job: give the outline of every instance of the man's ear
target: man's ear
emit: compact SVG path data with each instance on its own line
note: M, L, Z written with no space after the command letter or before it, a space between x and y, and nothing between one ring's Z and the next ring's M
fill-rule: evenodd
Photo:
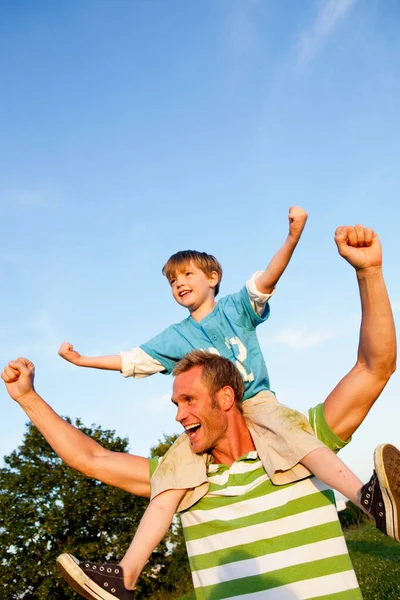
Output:
M235 395L233 389L229 386L225 386L217 392L217 396L219 405L222 410L229 411L235 404Z

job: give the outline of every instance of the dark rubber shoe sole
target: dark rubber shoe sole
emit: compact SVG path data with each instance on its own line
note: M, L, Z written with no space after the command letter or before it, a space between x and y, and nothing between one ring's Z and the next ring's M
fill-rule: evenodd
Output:
M389 444L382 444L375 449L374 456L375 469L381 490L385 507L386 517L387 535L400 543L400 536L399 526L400 516L400 450Z
M71 554L63 553L56 560L57 566L62 576L72 589L88 600L115 600L115 595L113 595L104 590L89 578L82 570L79 566L79 561Z

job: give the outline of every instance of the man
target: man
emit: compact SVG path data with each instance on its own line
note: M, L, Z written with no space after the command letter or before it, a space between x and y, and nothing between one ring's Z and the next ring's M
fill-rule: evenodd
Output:
M209 493L193 507L181 514L196 593L199 598L218 598L307 599L328 595L331 600L361 597L338 522L332 493L315 478L284 486L273 486L261 467L243 417L234 402L234 391L227 384L218 390L218 406L213 399L213 391L202 378L204 367L198 363L179 370L174 383L173 399L178 409L177 420L185 426L200 424L200 429L189 434L195 450L207 449L213 460L208 469ZM394 325L382 273L381 247L377 236L370 230L357 226L337 229L335 238L340 254L355 268L361 296L362 320L357 362L323 403L309 412L310 421L317 435L333 449L340 449L362 422L394 371L396 356ZM12 399L16 400L61 458L71 466L85 474L138 495L150 496L149 465L152 472L157 464L142 457L110 452L61 419L33 390L33 365L24 358L7 365L2 375Z

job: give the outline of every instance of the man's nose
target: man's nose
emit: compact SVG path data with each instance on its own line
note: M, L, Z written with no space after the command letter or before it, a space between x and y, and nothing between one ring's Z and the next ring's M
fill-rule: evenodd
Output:
M180 423L184 420L186 412L185 406L178 406L177 409L177 413L175 419L178 423Z

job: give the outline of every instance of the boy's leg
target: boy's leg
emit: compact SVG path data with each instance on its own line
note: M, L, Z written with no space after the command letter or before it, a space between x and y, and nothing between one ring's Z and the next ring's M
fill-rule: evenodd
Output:
M103 563L93 563L89 561L80 562L70 554L62 554L57 560L58 567L62 575L75 591L87 599L106 600L114 599L125 600L133 600L136 582L143 568L152 552L162 539L168 530L179 503L187 490L169 490L152 499L140 523L134 538L127 552L119 564Z
M279 403L276 397L272 392L266 390L243 402L243 415L250 432L260 459L266 471L275 485L282 485L300 480L313 474L302 462L302 458L318 448L326 448L325 444L316 438L313 430L307 418L302 414Z
M315 449L300 461L321 480L341 493L375 519L376 525L383 533L400 542L400 451L389 444L385 444L378 447L374 453L375 470L369 483L363 485L350 469L328 448Z
M327 447L322 447L314 450L307 455L300 462L305 466L316 476L322 481L344 495L355 504L361 508L361 491L363 484L359 478L348 468L334 452Z
M400 451L395 447L389 444L384 444L377 447L374 452L374 459L375 469L370 481L362 488L361 499L363 509L375 519L377 527L385 534L400 542Z
M124 581L127 588L133 589L140 574L151 554L166 534L171 524L173 517L182 498L187 490L169 490L157 496L151 501L141 521L134 537L126 553L120 562L124 572Z

